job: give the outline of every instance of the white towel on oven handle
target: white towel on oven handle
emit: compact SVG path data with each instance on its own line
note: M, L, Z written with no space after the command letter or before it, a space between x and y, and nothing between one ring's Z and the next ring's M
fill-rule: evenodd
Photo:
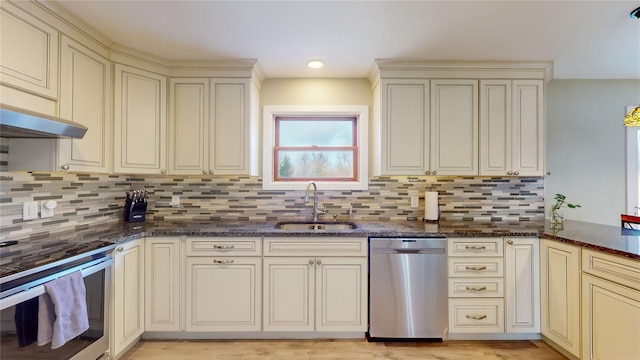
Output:
M62 346L68 341L78 336L89 329L88 316L86 302L86 291L81 271L77 271L44 284L46 293L39 297L38 332L37 341L37 345L40 346L47 344L50 340L52 343L52 349L56 349Z

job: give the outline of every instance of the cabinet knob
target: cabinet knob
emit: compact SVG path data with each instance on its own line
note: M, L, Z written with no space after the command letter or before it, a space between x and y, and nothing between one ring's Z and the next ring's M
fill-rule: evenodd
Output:
M518 176L519 175L519 171L515 171L514 174L514 175Z
M508 171L507 174L507 175L511 175L514 173L512 171Z
M313 265L314 264L314 260L312 259L309 260L309 265Z
M67 164L65 164L61 166L61 169L66 171L70 169L69 165Z
M507 240L507 244L512 245L513 244L513 240Z
M208 173L209 175L213 175L214 174L213 170L209 170Z
M437 173L438 172L434 170L433 172L432 170L432 175L436 175Z
M430 171L428 170L426 171L425 172L426 175L430 175Z
M204 169L202 172L203 175L206 175L207 173L206 169L205 171Z
M322 263L320 259L318 259L317 261L316 259L316 264L319 265L323 264Z
M549 172L548 170L546 173L547 176L550 176L551 174L550 170Z
M166 174L166 170L164 169L162 169L160 170L161 174Z
M119 252L123 252L123 250L124 250L122 246L118 247L116 250Z

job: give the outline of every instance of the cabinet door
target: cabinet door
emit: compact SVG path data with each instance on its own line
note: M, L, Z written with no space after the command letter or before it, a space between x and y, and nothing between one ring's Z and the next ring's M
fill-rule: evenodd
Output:
M512 125L512 157L513 171L518 172L520 176L542 176L544 173L544 137L543 80L513 80L512 104L513 108Z
M127 242L117 247L115 251L114 268L113 325L112 349L114 358L122 353L135 343L144 331L144 282L145 278L144 259L144 239Z
M640 359L640 291L613 283L582 272L582 359Z
M503 176L512 174L512 138L511 134L512 130L512 112L511 105L512 101L511 92L511 80L480 80L480 175L494 176Z
M425 171L429 171L429 151L430 147L429 126L429 80L389 79L383 79L382 84L381 116L382 128L382 175L424 175Z
M0 10L0 41L2 48L0 55L0 83L30 93L55 100L58 96L58 31L35 17L7 2L3 1ZM5 99L6 94L3 90L3 103L11 103L10 99ZM13 103L12 105L18 106L21 104Z
M505 238L505 310L506 332L513 333L540 333L540 296L539 273L539 246L537 238Z
M367 258L342 257L328 258L316 258L315 290L316 306L316 331L347 331L362 332L367 331Z
M207 135L209 124L209 79L188 78L190 79L170 79L169 126L169 171L173 174L207 174L209 169L208 156L209 137Z
M262 266L260 257L189 257L186 261L187 270L186 293L186 331L258 331L262 328L260 322L261 314L260 291L260 283Z
M120 64L115 64L115 93L114 106L115 110L114 159L114 171L118 173L157 174L166 173L166 77L154 73Z
M175 237L167 238L150 238L146 240L145 249L146 278L145 285L145 331L180 331L180 302L181 286L180 282L182 271L180 264L181 255L180 246L180 239Z
M88 48L62 35L61 45L60 116L65 119L84 125L89 129L82 139L59 139L59 145L58 160L59 168L72 171L84 171L108 173L111 169L112 118L111 111L111 65L109 61Z
M555 241L541 239L541 270L541 333L549 339L576 357L580 358L580 248Z
M478 175L478 80L431 80L431 146L430 157L432 175Z
M250 79L211 79L211 94L212 98L211 109L210 144L209 165L215 175L228 175L249 174L249 147L251 146L249 137L250 103Z
M314 270L315 259L311 257L264 257L264 283L263 298L264 310L263 331L313 331L315 327L314 320L315 299L314 294Z

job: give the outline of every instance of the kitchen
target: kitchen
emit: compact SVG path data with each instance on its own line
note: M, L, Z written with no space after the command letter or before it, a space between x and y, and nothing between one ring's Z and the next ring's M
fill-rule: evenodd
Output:
M355 221L405 221L409 218L421 218L424 210L423 191L434 188L451 195L441 197L440 208L444 218L465 215L474 218L483 219L495 217L496 212L506 220L527 218L533 221L544 219L553 194L562 192L571 200L581 204L583 208L565 212L565 218L619 227L618 214L625 212L625 190L620 184L625 183L624 130L620 124L626 106L639 103L637 76L610 80L590 80L578 78L553 79L546 86L546 168L553 175L529 178L505 177L495 181L483 177L389 176L371 177L368 190L338 191L320 191L319 200L330 212L344 217L353 206ZM275 194L261 190L261 177L228 175L214 176L163 176L159 173L145 175L141 172L104 171L46 172L7 172L2 174L2 240L30 238L36 240L50 234L117 221L121 215L125 191L144 187L151 190L148 218L162 220L179 220L186 217L206 220L275 221L279 218L308 219L311 207L302 201L303 190L279 191ZM260 106L275 105L360 105L375 106L371 82L363 74L362 78L267 78L262 81L259 94ZM22 201L39 201L56 200L59 205L53 218L22 221ZM31 104L41 111L49 112L50 102L40 95ZM514 188L523 189L529 196L515 199L508 196ZM414 196L421 198L419 208L411 208L409 199ZM73 35L76 30L51 21L65 33ZM630 21L628 13L634 4L628 4L620 21ZM12 89L3 88L3 98L13 97ZM39 15L43 10L33 4L25 4ZM173 196L179 196L180 207L172 207ZM122 48L117 47L111 58L121 57ZM473 193L479 190L490 195L483 199ZM114 152L113 145L106 142L107 154ZM8 158L11 167L11 146L7 144ZM108 169L113 159L107 159L105 165ZM602 177L600 169L609 171ZM100 40L100 34L90 33Z

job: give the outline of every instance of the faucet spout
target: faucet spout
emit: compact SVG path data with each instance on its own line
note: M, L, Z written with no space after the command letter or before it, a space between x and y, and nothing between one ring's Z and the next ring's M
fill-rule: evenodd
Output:
M317 208L317 186L315 182L310 182L307 186L305 192L304 198L304 202L307 203L309 200L309 192L312 187L313 189L313 216L312 218L314 222L319 220L318 219L318 215L323 214L326 212Z

